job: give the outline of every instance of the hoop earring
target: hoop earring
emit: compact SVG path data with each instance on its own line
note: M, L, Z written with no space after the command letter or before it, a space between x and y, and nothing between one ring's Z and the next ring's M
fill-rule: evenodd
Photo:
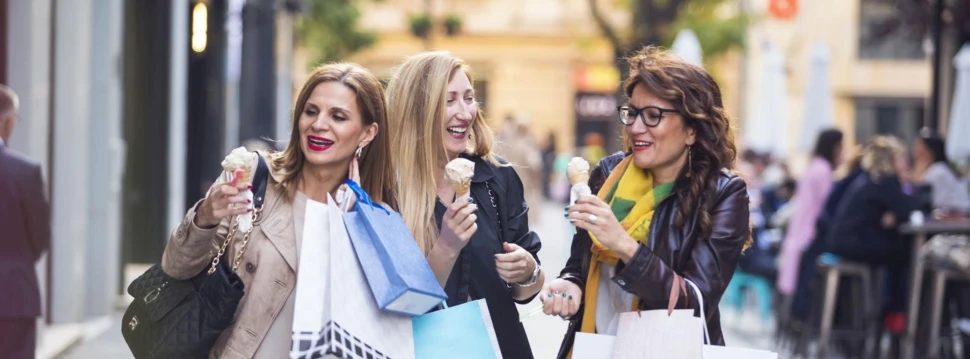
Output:
M687 148L688 152L688 168L685 177L690 178L692 175L692 146L688 144Z
M358 160L359 159L362 153L362 146L358 146L357 150L355 152L355 156Z

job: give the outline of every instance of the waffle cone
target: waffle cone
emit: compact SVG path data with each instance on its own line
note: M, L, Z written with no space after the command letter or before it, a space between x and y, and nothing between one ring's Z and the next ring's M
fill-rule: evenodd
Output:
M242 168L243 172L238 181L237 184L251 184L251 180L252 180L251 176L252 172L251 170L246 168Z
M589 176L588 172L580 172L582 173L578 173L568 176L570 183L574 185L578 183L588 183L589 177Z
M470 188L470 180L466 181L452 183L455 191L456 197L464 197L468 195Z

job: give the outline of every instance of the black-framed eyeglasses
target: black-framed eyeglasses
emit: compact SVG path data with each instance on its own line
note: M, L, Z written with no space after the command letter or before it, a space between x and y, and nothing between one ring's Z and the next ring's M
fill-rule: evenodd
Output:
M631 106L618 106L617 108L619 121L628 126L633 124L635 120L639 117L644 124L649 127L655 127L659 125L665 113L678 113L677 109L669 109L652 106L647 106L638 109Z

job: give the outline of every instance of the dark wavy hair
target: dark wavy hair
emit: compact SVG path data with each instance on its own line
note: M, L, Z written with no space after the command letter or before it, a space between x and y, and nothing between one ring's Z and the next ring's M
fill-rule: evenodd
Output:
M703 68L686 62L670 52L654 46L647 46L627 58L631 73L624 83L625 95L630 98L636 86L643 84L652 93L670 102L682 116L684 124L695 131L695 142L693 146L689 168L686 164L676 179L673 192L680 204L674 224L681 226L696 212L698 218L699 232L706 237L712 233L712 222L711 213L716 203L718 173L724 168L733 169L737 156L737 150L730 119L723 106L721 92L715 80ZM629 152L633 144L624 130L624 149ZM749 237L744 248L750 246L751 241Z

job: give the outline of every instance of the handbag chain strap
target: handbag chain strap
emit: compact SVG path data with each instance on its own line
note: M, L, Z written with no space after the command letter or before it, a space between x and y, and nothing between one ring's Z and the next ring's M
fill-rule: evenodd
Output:
M232 267L233 272L236 272L242 259L243 254L244 254L250 239L250 235L255 227L258 220L259 220L262 207L253 211L253 226L249 232L245 233L242 245L239 251L237 252L235 261Z
M490 201L492 205L496 212L496 215L497 221L499 225L500 231L502 228L502 219L499 212L495 196L487 181L485 181L485 185L490 198Z
M234 216L231 221L230 228L225 240L221 246L216 256L212 259L210 267L207 274L211 275L215 272L218 265L227 248L234 238L237 230L238 224ZM244 234L242 246L236 255L236 257L232 267L233 272L236 272L244 254L248 244L252 230ZM253 210L253 219L254 227L259 219L262 207Z

